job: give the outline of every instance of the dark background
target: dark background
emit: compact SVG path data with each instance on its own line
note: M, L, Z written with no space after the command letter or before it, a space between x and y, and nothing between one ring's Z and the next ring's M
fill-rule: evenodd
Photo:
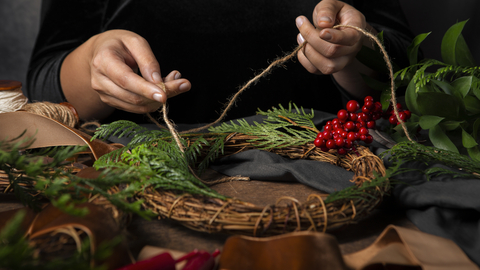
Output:
M480 35L474 31L480 29L480 19L473 17L480 9L480 0L462 0L458 1L446 0L427 1L411 0L400 0L414 34L433 32L424 42L422 47L425 57L440 59L440 43L444 33L449 27L458 21L470 19L463 32L466 40L478 64L480 63L480 50L474 49L480 46ZM41 0L1 0L0 5L0 78L20 81L25 85L26 75L30 54L34 44L39 25Z

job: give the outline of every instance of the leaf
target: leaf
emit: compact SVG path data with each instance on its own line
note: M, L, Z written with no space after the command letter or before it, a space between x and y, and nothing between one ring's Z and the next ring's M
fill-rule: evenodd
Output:
M480 127L480 118L477 118L474 123L473 125L472 132L473 130L472 135L474 138L478 138L478 131Z
M439 87L445 93L451 95L454 91L454 90L453 86L448 83L444 81L434 80L436 79L433 79L429 80Z
M439 125L443 128L441 129L448 131L457 129L464 121L444 121Z
M463 101L464 101L465 105L467 111L473 114L480 114L480 100L473 96L469 95L465 97Z
M407 53L409 58L409 61L410 65L414 65L417 64L418 60L418 52L420 45L423 41L431 32L427 33L425 33L417 35L407 49Z
M474 161L479 162L480 162L480 151L477 145L476 147L468 148L467 150L469 155Z
M460 93L463 98L466 97L470 90L472 86L472 80L473 76L463 76L465 77L461 77L452 82L451 86L452 85L455 92Z
M427 130L437 125L444 119L446 118L442 117L441 117L433 115L422 115L419 120L419 124L421 128Z
M382 110L386 111L388 108L391 102L391 91L388 89L384 90L386 91L382 91L380 98L380 101L382 105Z
M407 108L413 113L419 115L420 115L420 112L418 108L417 99L417 94L414 80L411 80L407 87L405 94L405 100Z
M467 132L462 128L462 144L466 149L471 148L478 145L478 144L474 138Z
M451 120L462 120L465 114L464 109L464 105L457 97L443 93L425 92L418 93L417 103L418 109L422 115L434 115L445 118Z
M441 47L441 52L442 58L445 63L453 65L468 66L475 66L471 53L461 33L465 25L468 20L464 20L466 21L459 22L450 27L445 34L442 40Z
M430 129L429 130L429 136L430 140L435 147L442 149L451 151L456 153L460 153L459 152L457 148L450 139L445 133L439 126L435 126Z

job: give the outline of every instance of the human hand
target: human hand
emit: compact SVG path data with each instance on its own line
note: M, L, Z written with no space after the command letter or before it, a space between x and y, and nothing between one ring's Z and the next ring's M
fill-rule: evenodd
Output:
M91 54L89 63L91 88L97 92L101 101L111 107L135 113L145 113L155 111L169 98L189 90L191 86L189 81L181 78L180 72L174 70L163 79L161 75L160 67L147 41L140 36L132 32L124 30L111 30L92 37L88 42ZM165 90L160 86L164 81ZM136 73L140 71L141 76Z
M313 14L313 26L305 16L299 16L295 21L300 32L297 37L297 41L300 45L307 41L306 47L298 52L298 57L299 61L310 73L319 74L333 74L342 70L353 62L356 55L360 50L364 41L363 35L355 29L347 28L334 29L333 26L338 24L355 26L364 29L368 26L367 25L364 15L353 7L343 2L335 0L322 0L315 8Z

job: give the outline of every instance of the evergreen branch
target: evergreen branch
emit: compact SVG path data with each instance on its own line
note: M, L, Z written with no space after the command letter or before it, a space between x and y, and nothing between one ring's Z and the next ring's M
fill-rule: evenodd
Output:
M421 161L425 163L435 162L439 162L451 167L458 168L467 172L475 174L480 174L480 165L467 156L446 150L444 150L434 147L427 146L414 142L408 142L404 141L397 144L392 148L381 154L381 158L389 155L389 161L395 162L404 161ZM437 171L432 171L432 173L437 173Z

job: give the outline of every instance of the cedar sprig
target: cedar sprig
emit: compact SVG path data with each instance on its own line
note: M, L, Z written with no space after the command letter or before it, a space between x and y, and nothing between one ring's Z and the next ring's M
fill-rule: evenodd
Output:
M480 164L469 157L458 153L420 144L416 142L405 141L397 144L392 148L382 153L380 157L388 157L389 162L408 161L421 161L426 164L434 162L439 162L448 166L461 169L462 170L472 174L480 174ZM430 174L438 173L438 170L433 170Z
M244 120L226 122L216 127L208 129L212 132L223 133L228 133L237 132L255 137L248 141L260 149L265 149L282 148L290 146L301 145L311 142L318 132L311 119L313 118L313 111L309 114L304 111L303 108L299 109L296 105L290 103L288 109L280 105L279 108L273 108L265 112L260 110L258 114L268 116L262 123L254 122L253 125ZM293 109L297 110L294 113Z

